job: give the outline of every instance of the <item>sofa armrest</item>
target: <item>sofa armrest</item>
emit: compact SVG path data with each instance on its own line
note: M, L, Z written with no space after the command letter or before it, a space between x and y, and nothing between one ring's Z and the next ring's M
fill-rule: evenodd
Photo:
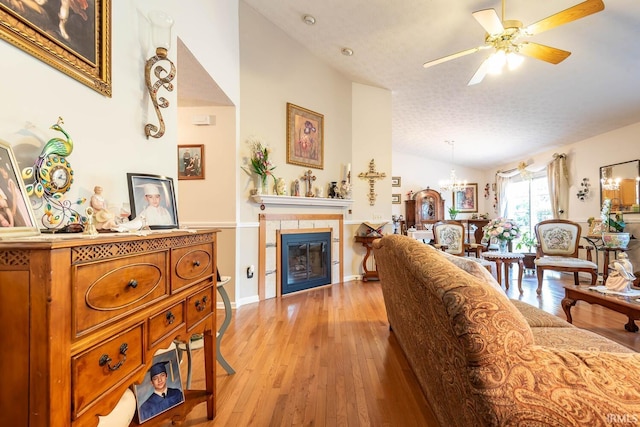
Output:
M571 426L594 425L611 425L609 417L613 415L633 417L635 423L640 422L640 370L631 369L640 363L640 353L616 353L562 350L532 344L507 355L503 361L491 367L470 367L470 378L475 391L482 396L481 401L490 406L486 410L487 425L523 425L543 419L554 420L555 425Z

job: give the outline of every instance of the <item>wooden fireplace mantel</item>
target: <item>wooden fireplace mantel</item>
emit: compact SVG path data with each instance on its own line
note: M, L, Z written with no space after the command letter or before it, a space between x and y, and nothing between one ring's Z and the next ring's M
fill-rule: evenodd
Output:
M310 197L288 196L268 195L256 194L251 196L252 201L262 206L273 205L286 205L309 206L347 207L351 206L353 203L353 199L342 199L324 198Z

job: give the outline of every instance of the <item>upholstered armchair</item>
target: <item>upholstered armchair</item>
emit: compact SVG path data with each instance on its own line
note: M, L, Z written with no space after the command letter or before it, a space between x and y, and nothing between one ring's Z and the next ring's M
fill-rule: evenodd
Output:
M479 243L465 243L465 229L463 224L457 221L452 220L448 221L441 221L437 222L433 225L434 243L435 247L453 255L460 256L464 256L467 250L472 251L476 253L476 257L480 258L480 253L483 249L483 245Z
M434 247L456 256L465 256L466 251L472 251L476 253L476 258L469 258L475 260L490 271L492 263L481 258L480 254L484 248L482 244L478 243L469 244L465 242L465 229L463 224L457 221L450 220L437 222L433 225Z
M537 293L541 294L544 270L551 270L566 272L573 272L575 286L579 284L578 273L583 272L591 274L591 285L595 286L597 278L597 265L591 261L590 247L585 248L588 252L586 260L578 257L579 245L581 234L581 228L579 224L571 221L559 219L540 221L535 227L535 232L538 243L537 250L537 257L535 261L538 284Z

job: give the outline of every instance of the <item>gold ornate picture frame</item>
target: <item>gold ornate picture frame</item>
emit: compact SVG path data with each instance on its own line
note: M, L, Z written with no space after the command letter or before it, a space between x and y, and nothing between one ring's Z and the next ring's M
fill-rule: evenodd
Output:
M65 6L58 2L45 2L41 5L30 1L31 7L18 8L22 3L9 0L0 0L0 38L10 43L105 96L111 97L111 0L87 0L85 5Z
M323 115L293 104L287 102L287 163L298 165L310 168L323 169L323 152L324 146L323 137L324 133L323 128Z

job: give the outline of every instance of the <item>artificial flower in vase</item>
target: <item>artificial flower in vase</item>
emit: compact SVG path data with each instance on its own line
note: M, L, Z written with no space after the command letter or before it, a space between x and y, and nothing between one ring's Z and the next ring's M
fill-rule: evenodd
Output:
M256 191L257 194L268 194L268 176L271 176L274 182L274 186L276 183L276 179L272 172L275 168L269 160L270 148L264 145L260 139L251 136L247 141L251 148L250 166L248 169L243 167L242 169L249 174L254 174L257 176Z
M513 221L502 217L499 217L492 220L483 228L484 234L484 239L490 242L493 238L498 241L500 252L507 252L508 242L521 237L519 225Z

